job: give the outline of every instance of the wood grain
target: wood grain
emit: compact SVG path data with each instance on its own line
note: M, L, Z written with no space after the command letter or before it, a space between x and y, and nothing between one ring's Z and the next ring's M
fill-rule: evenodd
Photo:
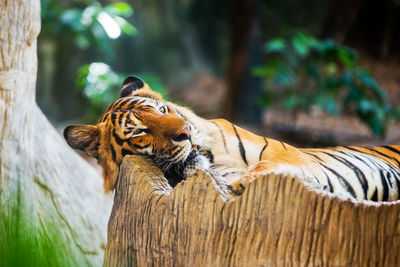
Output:
M243 195L231 200L224 191L224 185L217 186L217 179L199 171L173 189L168 184L160 171L150 161L138 156L129 156L124 159L115 194L114 204L108 227L108 240L105 256L105 266L312 266L396 266L400 261L400 202L385 203L359 202L350 199L344 200L331 195L310 190L296 178L273 175L260 176L247 187Z

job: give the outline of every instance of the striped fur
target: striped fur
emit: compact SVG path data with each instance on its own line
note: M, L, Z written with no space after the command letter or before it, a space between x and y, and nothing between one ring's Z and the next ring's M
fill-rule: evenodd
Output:
M257 174L274 173L296 176L317 187L343 196L376 201L391 201L399 199L400 177L400 146L360 147L353 146L316 149L301 149L276 140L256 135L222 119L206 120L197 116L188 109L165 101L137 78L131 78L122 88L121 95L125 96L113 103L103 114L96 125L73 125L66 128L63 135L72 147L86 151L89 155L98 159L99 164L103 167L104 185L106 191L112 190L117 179L120 163L125 155L134 154L145 155L153 159L173 184L185 179L194 169L210 169L225 179L231 186L233 192L240 194L244 186ZM131 87L132 81L137 83Z

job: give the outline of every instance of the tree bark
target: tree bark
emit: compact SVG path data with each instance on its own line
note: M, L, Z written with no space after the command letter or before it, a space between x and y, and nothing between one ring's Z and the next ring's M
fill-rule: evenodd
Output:
M262 63L261 46L261 31L258 18L259 0L233 0L232 25L231 29L229 67L227 78L227 93L224 105L224 117L229 120L242 124L247 124L260 125L262 110L257 106L256 99L261 93L261 79L253 76L251 68Z
M47 261L44 266L58 263L65 266L100 265L103 257L102 245L105 241L106 222L111 204L110 198L104 195L101 188L102 182L100 176L93 168L70 149L40 111L35 102L35 88L37 67L36 40L40 30L40 0L8 0L0 2L0 154L0 252L1 264L19 265L23 263L27 266L37 265L37 255L41 254Z
M113 208L108 227L108 240L105 256L105 266L299 266L396 266L400 260L400 202L380 203L339 198L329 193L318 192L300 182L297 178L286 177L279 175L267 175L258 177L253 183L249 184L242 195L234 199L227 194L224 185L214 177L199 171L187 180L179 184L173 190L167 183L161 172L149 160L136 156L129 156L124 159L116 189Z
M354 23L361 8L365 1L366 0L355 0L351 1L341 0L330 0L328 4L329 4L329 11L323 23L322 38L330 38L334 39L337 43L343 43L349 30Z

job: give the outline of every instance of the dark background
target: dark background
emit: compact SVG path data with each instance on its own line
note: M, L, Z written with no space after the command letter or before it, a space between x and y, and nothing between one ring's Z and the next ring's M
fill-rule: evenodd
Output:
M111 39L105 31L104 26L96 22L96 15L92 16L93 22L88 26L81 23L84 12L89 13L91 7L98 12L118 1L76 1L42 0L42 32L38 40L39 70L37 89L37 101L52 123L61 128L68 123L94 123L104 109L118 97L120 80L126 75L133 74L141 77L152 86L169 96L171 100L190 106L199 114L208 118L224 117L259 133L304 146L318 146L344 144L400 143L400 129L395 115L390 115L386 105L396 108L400 103L400 0L375 1L371 0L329 0L234 1L222 0L155 0L125 1L133 10L133 15L124 5L119 15L134 27L133 33L128 30L115 39ZM314 59L307 56L299 56L301 64L295 68L296 75L286 74L285 79L290 79L296 76L300 82L290 83L271 83L272 77L255 75L254 68L271 63L274 55L266 51L266 43L277 38L287 38L289 45L292 36L299 32L303 32L322 43L330 39L338 51L344 47L352 48L357 57L356 65L366 71L368 77L376 81L378 89L386 91L387 96L376 105L369 89L364 89L359 97L371 102L367 113L360 113L357 104L351 104L349 108L341 108L345 89L328 87L339 92L333 102L341 112L329 112L328 106L330 102L303 101L301 105L286 106L289 98L288 91L295 92L295 101L308 98L309 90L317 90L321 76L306 76L302 71L310 66ZM102 62L113 71L105 73L102 82L88 82L88 70L81 67L94 62ZM336 75L350 69L336 58L328 62L326 58L318 63L318 69L332 67ZM278 56L289 58L291 50L278 51ZM266 89L274 93L264 102ZM358 86L359 80L353 80L350 85ZM312 86L302 87L309 79ZM92 93L97 88L103 88L100 93Z

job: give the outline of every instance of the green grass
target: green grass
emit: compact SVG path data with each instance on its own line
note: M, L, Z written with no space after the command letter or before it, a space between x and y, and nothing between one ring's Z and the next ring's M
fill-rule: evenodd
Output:
M62 228L58 227L50 222L49 218L42 218L38 216L34 216L31 212L23 214L19 213L15 213L7 216L4 211L1 211L0 228L0 267L17 267L36 266L40 267L55 266L85 266L90 265L82 255L81 253L73 253L77 249L75 244L68 239L68 235L62 232ZM12 210L17 212L17 209Z

